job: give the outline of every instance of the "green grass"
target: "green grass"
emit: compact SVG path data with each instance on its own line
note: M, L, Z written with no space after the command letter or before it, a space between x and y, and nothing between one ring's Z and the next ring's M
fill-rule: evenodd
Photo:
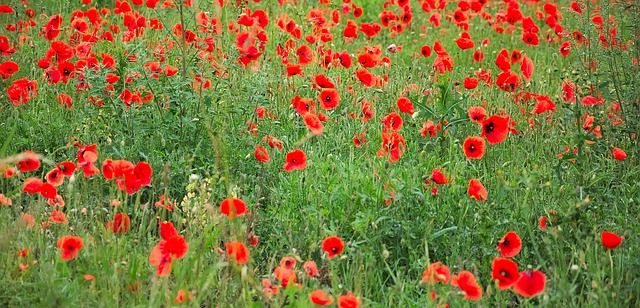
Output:
M180 288L194 296L185 306L253 307L312 306L308 293L319 288L337 298L351 291L366 307L434 307L448 303L451 306L637 307L640 284L638 182L640 180L638 80L638 5L600 3L603 16L615 15L619 42L626 42L628 50L601 48L594 25L590 22L594 4L583 3L583 16L568 10L568 3L557 4L564 18L559 22L567 32L579 29L590 40L590 46L578 46L571 38L548 44L544 38L549 30L542 19L533 20L540 27L540 46L526 46L518 28L513 34L497 34L480 15L470 20L468 31L477 48L460 51L455 42L462 30L446 20L446 13L453 13L457 5L450 2L442 13L442 27L435 28L427 22L430 15L411 2L414 17L410 27L393 38L385 27L379 35L347 42L341 37L347 20L354 16L342 16L326 48L355 55L351 69L324 68L315 62L304 68L304 76L289 77L275 50L293 37L275 26L279 15L286 13L302 27L303 38L312 31L310 24L303 21L308 11L319 6L340 10L340 4L318 5L317 0L279 7L275 1L249 4L252 10L264 9L270 17L264 54L258 58L259 70L246 69L236 63L235 37L226 27L243 12L233 5L220 9L204 1L194 1L194 8L182 7L184 28L196 31L195 14L203 10L221 19L224 32L214 37L213 61L199 58L193 45L187 46L170 30L181 21L180 10L133 7L148 19L162 19L165 30L145 29L145 34L125 44L97 41L91 51L100 59L103 52L114 56L115 69L85 70L85 78L93 87L76 92L77 80L50 86L37 65L51 44L38 35L49 16L61 13L65 29L57 39L69 42L72 9L88 10L78 0L68 7L32 0L37 25L21 33L0 30L13 46L22 35L25 44L15 44L16 53L1 58L19 63L20 71L0 83L0 157L7 157L7 166L15 164L10 158L29 149L41 155L40 169L0 180L0 193L12 199L12 206L0 207L0 306L172 306ZM129 196L101 174L86 178L78 171L58 188L69 224L52 224L43 230L39 222L46 222L53 209L43 197L20 192L27 177L42 178L61 161L77 161L78 150L72 143L97 144L99 169L105 159L149 162L154 172L150 185ZM500 290L491 278L491 262L500 255L495 247L509 230L522 237L522 252L513 258L521 270L539 270L546 274L546 290L531 298ZM535 71L529 83L523 80L517 91L548 95L556 105L556 112L531 115L535 102L514 102L514 95L494 85L500 70L494 63L500 49L519 50L533 60ZM484 105L489 116L504 112L517 122L518 134L510 134L502 144L489 145L482 160L467 160L461 145L468 136L480 136L481 127L468 120L468 107ZM302 119L289 104L295 95L316 99L318 92L308 77L321 73L334 80L342 101L337 109L323 112L330 117L321 136L311 136ZM381 146L382 117L398 110L395 101L411 83L419 89L407 93L417 112L412 117L403 113L404 127L399 131L406 139L406 151L397 163L375 156ZM170 277L158 277L148 259L152 249L161 239L158 222L171 221L190 246L184 259L174 260ZM422 273L432 263L440 260L453 274L466 270L475 274L484 294L477 302L462 298L458 287L421 284ZM381 45L392 66L369 69L376 75L389 74L386 87L363 87L353 72L361 68L356 59L365 46ZM263 296L263 278L280 285L272 273L283 257L292 256L301 288L283 288L277 296ZM452 71L440 76L432 67L435 55L425 59L419 54L422 45L432 46L437 38L455 61ZM26 77L38 83L38 94L25 105L14 107L9 100L6 90L15 80ZM179 74L154 79L143 64L154 60L153 47L166 46L166 63L178 68ZM56 245L58 237L77 234L85 240L77 258L64 262ZM250 213L229 221L218 205L228 196L245 200ZM251 257L247 264L240 265L217 250L234 241L246 243ZM153 94L153 101L127 109L118 97L125 88ZM306 170L284 172L285 154L300 147L308 157ZM321 247L322 240L331 234L339 236L347 243L340 257L329 260ZM491 71L493 85L482 85L471 91L460 84L480 68ZM379 22L382 1L355 1L365 11L357 22ZM114 234L104 226L116 213L128 213L132 227L125 234ZM479 179L489 192L487 202L479 202L467 194L469 179ZM451 180L447 185L438 185L437 198L425 184L434 167L439 169ZM625 237L620 247L609 251L601 245L601 231L612 231ZM578 104L562 103L562 82L566 79L577 85ZM373 116L366 124L348 115L360 112L360 100L372 101ZM9 4L19 12L0 15L0 24L27 19L20 1ZM448 122L435 138L421 136L423 122ZM595 116L594 126L601 125L602 139L584 131L582 115ZM611 103L618 100L623 123L614 127L608 115ZM314 259L322 273L319 277L307 278L301 264ZM198 92L191 87L195 73L211 80L212 87ZM257 145L266 146L272 160L267 165L252 156ZM153 206L163 194L177 203L173 212ZM115 94L104 94L108 71L123 78L114 84ZM602 95L604 104L589 107L580 104L581 97ZM268 134L282 141L284 150L271 149L262 139ZM541 3L520 5L525 17L543 10ZM64 92L74 99L69 111L57 103L57 95ZM366 129L367 143L356 148L351 141L356 133ZM35 216L36 227L28 228L19 222L22 212ZM612 146L624 149L628 157L620 162L610 156ZM573 47L568 58L559 54L560 42L570 40ZM494 0L483 9L494 16L505 5ZM263 105L274 115L257 120L254 110ZM473 50L480 48L486 54L481 64L472 61ZM123 17L112 14L105 19L123 28ZM102 97L104 107L94 106L86 99L91 96ZM247 133L247 121L258 123L258 135ZM404 48L393 55L385 50L390 43ZM134 71L140 74L130 85L123 80ZM548 215L549 227L539 229L539 219ZM259 236L259 245L249 246L248 235ZM565 146L579 149L578 155L564 154ZM597 61L596 71L584 67L583 62ZM137 62L128 62L125 52L136 55ZM16 251L30 249L26 257L19 257ZM93 5L115 8L99 0ZM437 292L437 300L430 300L431 289ZM96 277L92 282L83 278L86 273ZM111 199L123 204L112 208ZM426 24L426 38L419 37ZM222 78L213 69L228 74Z

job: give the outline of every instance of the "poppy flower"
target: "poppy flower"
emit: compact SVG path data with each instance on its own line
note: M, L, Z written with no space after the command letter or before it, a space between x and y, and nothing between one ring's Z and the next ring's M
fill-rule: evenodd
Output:
M468 113L470 120L479 124L483 124L482 123L487 116L486 109L480 106L473 106L475 107L471 107L468 109Z
M228 216L230 220L238 216L248 213L248 211L245 202L240 199L236 198L227 198L221 202L220 209L221 213Z
M158 277L166 277L170 275L171 271L172 263L172 259L171 255L163 254L161 244L157 244L152 250L149 257L149 261L152 266L156 267L156 273Z
M40 161L38 156L35 152L31 151L26 151L20 156L24 157L24 159L18 162L16 165L19 169L20 172L27 172L37 170L40 166Z
M266 163L269 162L270 158L268 153L266 149L261 145L258 145L255 150L254 155L256 159L260 162Z
M228 242L230 243L226 243L226 250L228 255L231 256L233 255L237 263L241 265L247 263L249 259L250 254L249 251L243 243L239 242Z
M68 261L76 258L83 245L83 238L75 236L63 236L58 239L57 244L58 249L62 250L61 257L63 260Z
M177 229L175 228L171 222L165 221L159 223L160 229L160 234L163 239L166 240L174 236L178 235Z
M450 279L450 270L446 265L442 265L441 262L436 262L429 265L425 270L422 275L422 280L424 283L431 284L440 283L447 284Z
M502 290L506 290L514 285L522 275L522 274L518 272L518 265L513 261L509 259L496 257L492 263L492 280L498 280L498 288Z
M622 149L615 147L613 147L612 153L615 160L625 160L627 156L627 155Z
M286 288L292 281L294 284L298 281L297 280L296 272L292 269L281 266L278 266L274 271L274 275L278 281L282 284L282 286Z
M113 221L108 222L106 226L107 230L108 230L114 233L122 234L126 232L129 228L130 226L130 217L125 213L119 213L114 216L114 217Z
M73 175L74 172L76 167L74 163L72 162L61 162L63 163L58 163L56 166L56 168L60 170L64 176L69 176Z
M317 135L321 135L324 129L324 126L316 115L310 112L307 112L303 117L304 122L307 127L313 134Z
M23 194L25 192L31 194L39 193L41 190L43 183L43 181L37 178L28 178L24 180L24 182L22 190Z
M47 173L45 177L47 182L55 187L56 187L60 186L63 182L64 180L64 176L62 172L57 168L55 168Z
M408 114L411 115L414 113L414 107L412 103L408 98L404 97L401 97L397 99L396 103L400 111Z
M479 180L475 179L471 179L469 183L468 190L468 194L477 200L481 202L485 202L487 199L488 194L486 189Z
M281 266L288 269L292 269L295 267L296 263L296 259L292 257L283 257L280 261L280 266Z
M499 116L497 115L493 115L482 122L482 132L481 137L485 137L490 144L496 144L500 143L505 140L509 132L509 123L508 118Z
M458 275L454 275L451 281L451 285L459 287L465 294L464 299L477 300L481 298L482 294L482 289L477 282L475 276L471 272L467 271L461 271Z
M290 172L294 170L304 170L306 167L307 156L306 155L302 150L299 149L294 151L290 152L286 155L286 162L284 166L283 167L285 171Z
M334 89L325 89L323 90L322 90L318 97L318 99L320 103L320 107L326 110L330 110L333 109L339 105L340 99L339 93Z
M478 85L478 79L476 78L466 77L463 82L465 89L470 89L468 90L475 89Z
M523 75L526 80L529 81L534 71L534 66L533 62L528 56L524 55L521 61L521 63L520 68Z
M342 253L342 252L344 248L344 243L342 239L336 236L330 236L326 238L325 238L322 243L322 248L324 251L328 253L328 258L331 259Z
M52 185L48 183L43 183L41 187L40 186L40 191L39 191L42 196L48 199L52 199L56 197L57 195L57 189Z
M333 298L328 294L321 290L315 290L309 294L310 298L310 299L314 304L322 306L326 306L330 305L333 301Z
M346 295L342 295L338 297L338 307L341 308L357 308L361 305L361 301L350 292L349 291Z
M180 259L185 256L188 250L188 245L185 238L180 235L175 235L165 240L162 240L159 245L160 245L161 251L164 255L169 255L173 259Z
M60 224L60 223L64 224L68 224L68 221L64 212L56 210L53 210L48 220L54 223Z
M536 97L537 103L535 107L531 112L533 114L540 114L548 111L555 112L556 110L556 106L550 99L548 95L543 96L541 95L537 95Z
M422 56L426 58L431 56L432 51L430 46L426 45L424 45L423 47L422 45L420 52Z
M544 291L545 287L546 280L546 276L543 272L537 271L526 271L521 273L521 277L513 286L513 290L518 294L522 296L528 297L532 297Z
M464 151L467 158L472 159L481 159L485 152L485 142L483 138L475 136L473 136L465 139L463 146Z
M385 131L389 129L393 130L394 131L398 131L402 128L403 124L403 120L401 116L398 114L394 112L393 112L383 117L382 122L385 127Z
M315 261L307 261L303 264L303 268L306 274L311 278L316 276L319 272Z
M449 179L442 173L442 171L437 168L434 168L430 177L430 180L434 181L437 184L442 185L447 184L449 183Z
M377 151L376 155L380 158L389 155L388 160L391 163L397 162L406 150L406 142L403 136L396 132L387 133L386 131L381 134L382 138L382 145L381 149Z
M606 231L601 232L601 237L602 243L605 248L612 249L616 248L620 246L624 238L624 237L618 235L614 233Z
M0 64L0 75L2 79L6 79L10 77L15 73L19 71L19 65L16 63L12 61L7 61Z
M521 250L522 246L522 242L519 236L514 232L508 232L499 242L498 246L496 250L500 251L502 256L506 258L510 258L516 256Z

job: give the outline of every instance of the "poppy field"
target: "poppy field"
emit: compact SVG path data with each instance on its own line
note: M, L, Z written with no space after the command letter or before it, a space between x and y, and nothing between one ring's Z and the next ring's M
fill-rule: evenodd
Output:
M636 1L570 0L124 0L5 0L0 7L0 307L50 306L59 307L173 307L472 307L640 307L640 143L640 4Z

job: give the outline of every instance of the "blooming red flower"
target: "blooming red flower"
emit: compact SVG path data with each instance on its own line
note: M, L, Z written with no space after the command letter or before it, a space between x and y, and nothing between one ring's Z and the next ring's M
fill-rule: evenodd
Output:
M485 202L487 200L488 194L486 189L479 180L475 179L471 179L469 183L468 190L468 194L477 200L481 202Z
M342 253L342 252L344 248L344 243L342 239L336 236L330 236L326 238L325 238L322 243L322 248L324 251L328 253L328 258L331 259Z
M35 152L31 151L26 151L21 155L25 157L23 160L19 161L16 165L19 169L20 172L27 172L37 170L40 166L40 161L38 156Z
M518 294L522 296L528 297L532 297L544 291L545 288L546 278L545 274L541 272L536 270L537 271L526 271L521 273L521 277L513 286L513 290Z
M294 170L304 170L306 167L307 156L306 155L302 150L299 149L294 151L290 152L286 155L286 162L284 166L283 167L285 171L290 172Z
M63 184L64 178L62 171L57 168L55 168L47 173L45 177L47 182L48 183L55 187L59 186Z
M450 270L446 265L442 265L441 262L436 262L429 265L425 270L422 275L422 280L424 283L433 284L440 282L440 283L447 284L450 279Z
M459 287L465 294L465 299L477 300L481 298L482 294L482 288L477 282L475 276L471 272L467 271L461 271L458 275L454 275L451 281L451 285Z
M221 202L220 209L221 213L230 217L228 219L232 219L238 216L248 213L248 211L245 202L240 199L236 198L227 198Z
M615 147L613 147L612 153L615 160L622 160L626 159L627 155L622 149Z
M403 120L401 116L398 114L394 112L387 114L384 118L383 116L382 122L385 127L384 131L389 130L398 131L402 128L403 124Z
M270 159L269 155L267 151L262 145L258 145L254 153L255 158L260 162L267 163L268 163Z
M226 250L228 255L231 256L233 255L237 263L241 265L247 263L249 259L250 255L249 251L243 243L239 242L228 242L230 243L226 243Z
M498 280L498 288L502 290L508 289L514 285L522 275L522 274L518 272L518 265L513 261L509 259L495 257L492 263L492 280Z
M110 232L121 234L125 233L129 229L130 225L130 217L125 213L119 213L114 216L114 217L113 221L108 222L106 225L107 230L112 231Z
M400 134L396 132L384 132L381 134L382 138L382 145L381 149L377 151L377 157L383 157L389 154L388 160L390 163L397 162L406 150L406 143L404 137Z
M618 235L614 233L606 231L602 231L601 236L602 244L605 248L612 249L616 248L620 246L624 238L624 237Z
M303 117L303 120L305 124L309 130L316 135L321 135L324 129L324 126L316 115L310 112L306 112Z
M58 239L57 244L58 249L62 250L61 257L63 260L68 261L73 259L77 257L79 252L83 245L83 238L75 236L63 236Z
M482 122L482 132L481 137L486 137L487 141L491 144L497 144L505 140L509 132L509 122L508 118L499 116L497 115L493 115L487 119Z
M306 274L311 278L316 276L319 272L315 261L307 261L303 264L303 268Z
M475 136L466 138L463 144L463 147L466 157L470 159L481 159L485 152L485 142L483 138Z
M328 294L321 290L315 290L309 294L310 298L310 299L314 304L322 306L326 306L330 305L333 301L333 298Z
M520 238L517 233L513 232L508 232L500 241L497 248L501 253L504 258L510 258L516 256L521 250L522 246L522 242Z
M487 112L484 108L479 106L474 106L476 107L469 107L469 118L470 120L479 124L483 124L482 123L487 116Z
M320 92L318 99L320 103L320 107L326 110L330 110L335 108L339 105L340 99L339 93L334 89L325 89Z
M406 97L401 97L397 99L396 103L400 111L406 113L410 114L410 115L414 113L414 107L411 101Z
M434 168L430 177L430 180L434 181L437 184L442 185L447 184L449 183L449 179L437 168Z
M25 192L31 194L39 193L41 190L43 185L43 181L37 178L28 178L24 180L24 184L22 190L23 194Z
M68 224L68 221L64 212L56 210L53 210L48 220L54 223L57 223Z
M338 307L341 308L357 308L361 305L361 301L350 292L349 291L346 295L342 295L338 297Z

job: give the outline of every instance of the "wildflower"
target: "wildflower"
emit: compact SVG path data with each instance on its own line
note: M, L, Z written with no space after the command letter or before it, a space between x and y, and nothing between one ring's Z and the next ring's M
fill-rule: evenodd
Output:
M462 271L457 275L452 276L451 285L459 287L465 294L465 299L476 300L480 299L482 295L482 288L478 284L474 275L470 272L466 271Z
M605 248L612 249L619 247L624 239L625 238L614 233L607 231L603 231L601 234L601 238L602 244Z
M522 242L519 236L514 232L508 232L500 241L497 248L501 253L502 257L509 258L516 256L521 250L522 246Z
M61 257L63 260L68 261L73 259L77 257L79 252L83 245L83 240L81 237L73 236L63 236L58 239L57 244L58 249L62 250Z
M341 238L340 238L336 236L330 236L326 238L325 238L322 243L322 248L324 251L328 253L328 258L331 259L342 253L342 252L344 248L344 243Z
M518 294L522 296L528 297L532 297L544 291L545 287L546 278L545 274L541 272L536 270L537 271L526 271L521 273L521 277L513 286L514 291Z
M310 299L314 304L322 306L326 306L330 305L333 301L333 298L328 294L321 290L315 290L309 294L310 298Z
M518 265L513 261L509 259L496 257L492 263L492 280L498 280L498 288L502 290L508 289L514 285L522 275L522 274L518 272Z

